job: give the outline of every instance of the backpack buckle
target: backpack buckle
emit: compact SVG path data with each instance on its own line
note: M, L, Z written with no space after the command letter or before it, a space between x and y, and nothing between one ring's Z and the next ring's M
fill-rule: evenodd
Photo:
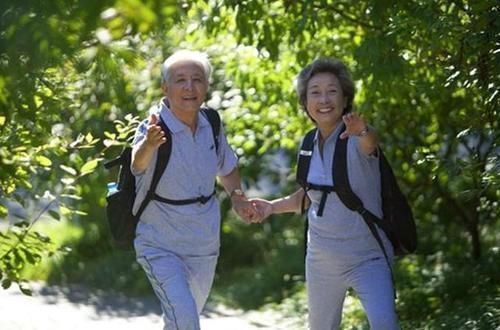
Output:
M205 204L215 195L215 189L210 195L206 196L202 195L194 200L204 205Z
M149 190L148 191L146 194L145 198L152 199L150 200L155 200L156 195L155 191Z
M366 215L368 211L363 207L365 206L361 205L356 208L356 212L357 212L362 216L364 217L365 215L365 213Z
M204 205L205 204L207 203L210 198L210 197L205 196L201 196L197 198L196 201Z

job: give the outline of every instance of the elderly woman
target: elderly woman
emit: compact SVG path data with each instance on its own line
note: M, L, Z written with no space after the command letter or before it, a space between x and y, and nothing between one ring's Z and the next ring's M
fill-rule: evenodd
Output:
M291 195L268 202L257 199L253 201L264 218L274 213L299 212L305 196L310 206L308 212L309 223L306 262L306 278L307 284L310 328L314 330L339 329L341 321L343 303L348 289L352 288L360 299L368 318L371 329L399 329L394 300L394 291L390 266L393 256L393 249L385 233L379 229L379 234L388 256L387 262L383 251L360 215L346 207L335 192L325 193L319 187L333 187L332 164L337 139L348 138L347 149L348 177L353 190L359 197L367 209L381 218L382 212L379 164L377 155L378 139L375 130L367 125L366 121L357 114L352 112L355 90L353 82L345 65L340 61L333 59L320 59L305 67L300 73L297 80L297 90L301 106L316 125L313 150L307 175L308 190L300 189Z
M148 119L139 126L133 144L131 169L136 178L137 194L133 212L137 212L149 189L161 145L171 138L172 147L168 164L160 179L154 199L141 214L134 243L138 261L144 269L159 300L163 311L164 329L200 329L199 317L212 285L219 252L220 213L219 204L213 193L217 176L231 198L234 210L247 222L254 220L255 211L241 190L237 159L227 142L222 127L215 128L205 112L214 110L201 108L207 94L211 68L206 54L192 51L178 51L164 61L162 68L162 89L164 97ZM166 125L170 133L166 135L161 126L160 121ZM219 131L218 137L214 135L214 130Z

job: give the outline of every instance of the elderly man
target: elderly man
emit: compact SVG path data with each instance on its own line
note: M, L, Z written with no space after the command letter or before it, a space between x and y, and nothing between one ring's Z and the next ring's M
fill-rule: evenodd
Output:
M201 108L207 94L211 68L206 54L192 51L178 51L164 61L162 68L162 89L164 96L155 113L138 128L133 144L131 171L136 176L137 196L134 208L135 213L149 188L158 155L158 147L166 142L167 137L159 124L160 119L169 128L172 148L168 165L160 179L156 192L163 200L153 200L141 215L136 231L135 248L138 261L145 271L162 306L164 323L164 329L199 329L199 317L212 285L219 251L220 211L218 202L213 193L216 176L230 196L233 208L247 223L256 220L258 216L252 204L248 202L241 188L236 156L228 144L222 128L215 140L211 124Z

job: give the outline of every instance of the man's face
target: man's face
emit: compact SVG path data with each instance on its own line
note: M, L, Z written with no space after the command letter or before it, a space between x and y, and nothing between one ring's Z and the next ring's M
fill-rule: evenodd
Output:
M201 66L195 62L187 61L182 61L174 64L170 69L170 74L168 79L162 86L163 91L169 102L170 109L175 113L195 112L199 110L201 105L205 100L208 88L208 81Z

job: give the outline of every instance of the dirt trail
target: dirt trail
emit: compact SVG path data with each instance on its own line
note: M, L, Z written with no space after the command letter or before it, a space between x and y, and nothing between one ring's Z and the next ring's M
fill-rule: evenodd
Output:
M33 292L33 297L24 296L16 287L6 290L0 289L0 330L97 330L137 330L162 329L161 311L154 297L138 298L129 298L123 295L115 293L111 294L103 291L90 291L83 287L78 286L62 287L32 284ZM213 307L208 306L202 315L201 330L219 330L232 329L243 330L266 329L279 329L277 325L271 325L273 321L256 312L246 313L224 308L220 306Z

